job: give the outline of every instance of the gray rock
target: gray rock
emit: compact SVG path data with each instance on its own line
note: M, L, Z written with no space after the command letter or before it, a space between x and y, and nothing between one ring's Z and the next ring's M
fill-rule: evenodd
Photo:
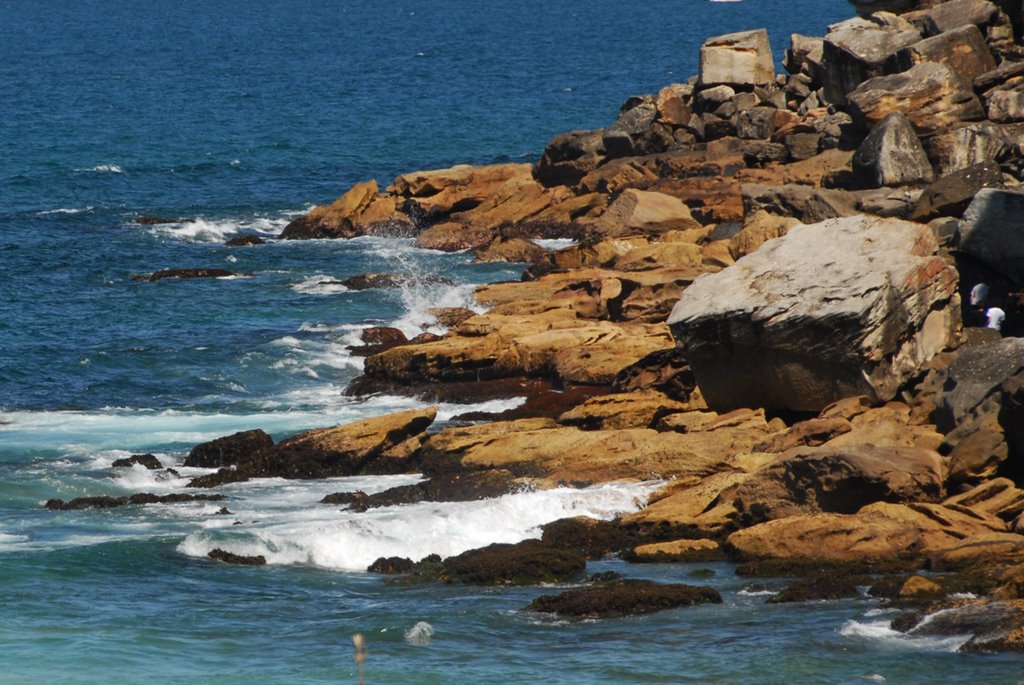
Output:
M814 190L804 205L804 212L800 219L805 223L815 223L834 218L840 217L851 216L858 213L858 198L853 192L837 189L826 189L822 188Z
M848 96L854 118L863 128L870 128L894 112L902 112L919 134L931 134L952 128L962 122L984 118L984 111L978 98L948 66L938 63L924 62L902 73L872 78L859 85Z
M984 188L978 192L963 216L960 233L960 250L1018 283L1024 282L1024 193L990 188Z
M863 394L875 401L887 400L935 354L953 345L959 322L956 270L937 255L935 238L925 225L861 215L792 228L784 237L772 240L719 273L702 276L686 289L667 322L689 362L708 405L718 410L740 407L817 411L840 398Z
M743 201L745 215L750 216L762 210L774 215L792 217L802 220L808 200L815 191L813 187L800 184L785 184L780 186L746 183L741 185L741 193Z
M946 65L967 83L972 83L974 79L996 69L996 62L980 30L974 24L968 24L918 42L895 53L886 65L888 71L895 72L905 71L922 62L938 62Z
M921 194L919 189L904 187L898 188L886 188L858 191L858 209L864 213L877 216L904 219L909 218Z
M1000 125L985 121L969 124L938 133L926 140L926 147L929 157L936 165L938 175L943 176L982 163L999 161L1011 150L1013 145L1024 136L1024 124Z
M884 186L898 186L930 182L934 174L927 156L912 126L906 116L899 112L893 112L875 126L852 157L852 168L854 176L861 188L876 188Z
M973 416L986 399L998 393L1003 383L1024 370L1024 338L1006 338L963 349L943 373L942 391L935 401L935 409L931 418L941 432L949 432Z
M805 133L797 133L785 136L783 142L787 149L791 161L800 161L814 156L819 153L822 134L815 132L809 132Z
M955 172L939 179L926 188L918 202L911 216L912 220L927 221L941 216L952 217L960 217L980 190L984 188L1001 186L1003 181L1000 166L992 162L984 162Z
M652 103L644 102L626 111L605 131L602 141L608 159L649 154L666 150L671 141L664 141L653 128L658 112L657 107Z
M997 90L989 94L985 101L989 119L995 122L1004 123L1019 122L1024 121L1024 87L1018 85L1017 89Z
M744 139L767 140L771 138L775 130L775 121L777 109L773 107L760 106L738 112L734 120L737 136Z
M714 111L723 104L732 100L736 95L736 91L731 86L725 85L721 85L700 90L696 92L694 101L697 111L702 112Z
M844 106L847 102L847 94L866 80L883 74L886 61L897 51L919 41L921 36L917 29L903 30L879 25L866 19L854 18L831 26L824 40L822 61L824 94L827 102Z
M785 69L792 75L805 75L815 87L820 86L822 80L823 70L822 66L824 38L818 37L809 37L798 34L791 34L790 43L790 48L786 51L783 64Z
M598 166L604 158L603 129L594 131L572 131L555 136L547 145L541 158L534 168L534 177L545 186L566 185L573 185Z
M970 24L985 27L996 21L999 10L997 6L987 0L948 0L922 12L916 20L927 36L934 36Z
M763 29L733 33L710 38L701 46L698 82L701 86L729 85L747 86L764 85L774 82L774 61L767 32Z
M876 12L886 11L899 13L908 11L916 8L919 0L849 0L850 3L861 17L867 18Z

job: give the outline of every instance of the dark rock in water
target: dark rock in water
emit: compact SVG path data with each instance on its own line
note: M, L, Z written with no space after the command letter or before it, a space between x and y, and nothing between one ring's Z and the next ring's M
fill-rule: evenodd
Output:
M400 274L366 273L341 280L340 284L352 290L381 289L398 288L411 283L416 283L426 285L455 285L454 280L435 274L427 274L419 276L412 276Z
M246 471L237 469L233 467L226 467L220 469L214 473L196 477L189 481L186 487L195 488L211 488L226 484L237 482L242 482L247 480L251 477Z
M589 559L597 559L629 549L638 544L638 538L629 532L616 522L608 521L600 521L585 517L578 517L557 520L543 526L542 542L553 547L575 551L584 555Z
M182 269L170 269L158 271L149 275L133 276L133 280L155 282L166 279L184 279L217 278L229 277L237 275L236 273L228 270L217 268L184 268Z
M217 494L207 495L173 494L160 496L149 493L140 493L127 496L103 496L76 498L67 502L61 499L50 499L45 504L45 508L52 510L77 510L93 508L111 508L129 505L148 504L170 504L197 501L220 501L227 498L223 495Z
M958 602L941 603L925 614L911 614L893 621L892 627L913 636L971 636L960 651L1000 651L1017 652L1024 651L1024 600L1001 601L997 600L962 600Z
M679 607L708 603L722 603L721 594L714 588L681 584L660 584L643 580L621 580L603 585L571 590L559 595L537 597L526 610L582 618L610 618L634 615L642 615Z
M799 602L817 600L829 600L849 598L855 598L860 596L859 587L869 585L871 581L869 576L847 575L834 576L830 574L814 576L788 586L770 598L768 602L773 604Z
M555 549L535 540L529 540L516 544L495 544L479 549L472 550L444 560L441 574L445 580L477 585L505 584L524 585L566 581L580 576L586 568L586 560L582 555L564 550Z
M225 245L231 247L253 246L265 244L266 241L261 237L253 235L240 235L226 241Z
M139 225L154 225L176 223L176 219L171 219L150 215L142 215L135 220L135 223Z
M241 464L258 459L267 453L274 445L273 439L263 431L259 429L241 432L198 445L193 448L184 462L184 466L190 467L213 468Z
M367 572L388 575L408 573L414 569L414 563L411 559L402 557L380 557L367 568Z
M319 501L323 504L342 505L347 505L360 504L370 496L362 491L355 491L353 492L344 492L332 493L325 496Z
M154 455L148 454L134 455L129 457L116 460L112 463L112 467L131 467L137 464L141 464L150 470L158 470L164 467Z
M515 490L515 483L511 472L494 469L460 474L439 474L419 483L392 488L369 496L362 492L352 493L335 493L324 498L321 502L336 504L348 504L350 509L358 512L373 508L415 503L423 501L442 502L474 501L502 496Z
M240 555L225 551L219 548L215 548L208 553L208 557L217 561L229 564L259 566L266 565L266 558L262 555L252 556Z
M231 515L234 513L225 507L223 507L217 511L215 515L222 516L227 515Z

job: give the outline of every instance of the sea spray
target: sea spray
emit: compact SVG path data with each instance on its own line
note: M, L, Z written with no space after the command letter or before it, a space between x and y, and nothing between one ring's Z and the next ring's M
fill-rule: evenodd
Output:
M326 506L313 509L306 507L285 511L256 523L190 534L177 548L190 556L203 557L216 547L242 555L265 555L269 564L302 564L347 571L364 571L376 558L396 556L419 560L431 554L447 557L497 542L512 543L539 536L541 525L563 518L581 516L604 519L639 510L659 482L614 483L582 489L563 488L509 494L502 497L469 502L423 502L416 504L381 508L357 513Z

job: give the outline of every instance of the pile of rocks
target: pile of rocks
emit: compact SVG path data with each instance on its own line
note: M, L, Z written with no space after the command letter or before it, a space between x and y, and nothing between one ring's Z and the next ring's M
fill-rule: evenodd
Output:
M1022 5L1008 0L854 0L859 16L831 26L824 37L793 36L779 76L765 31L728 34L703 43L698 76L654 94L630 98L608 128L556 135L535 165L459 166L402 175L383 191L371 180L291 223L281 238L345 238L361 235L414 235L419 246L449 250L476 249L479 259L527 262L523 281L479 287L476 300L488 313L453 317L447 335L420 341L395 340L372 351L352 393L387 391L441 398L528 395L526 408L488 423L457 422L431 433L432 409L303 434L276 445L259 436L235 436L219 446L197 446L195 464L229 467L195 486L266 475L304 478L347 473L422 472L427 485L345 503L365 507L418 498L471 498L511 489L657 477L671 481L644 510L620 522L616 550L633 559L769 559L815 569L887 564L892 568L973 569L973 587L1000 600L1000 628L975 648L1019 649L1024 581L1024 344L962 327L963 303L972 284L984 280L1002 300L1024 285L1024 150L1024 50L1021 45ZM941 591L912 578L893 596L941 597ZM530 238L575 238L576 245L548 253ZM1011 309L1003 333L1015 330Z

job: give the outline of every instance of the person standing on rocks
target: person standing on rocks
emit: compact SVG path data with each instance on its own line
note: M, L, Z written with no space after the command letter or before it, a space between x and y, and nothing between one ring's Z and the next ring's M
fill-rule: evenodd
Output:
M970 308L969 315L970 319L969 323L973 325L987 325L987 310L990 291L990 287L986 282L982 281L973 286L970 292L969 300Z

